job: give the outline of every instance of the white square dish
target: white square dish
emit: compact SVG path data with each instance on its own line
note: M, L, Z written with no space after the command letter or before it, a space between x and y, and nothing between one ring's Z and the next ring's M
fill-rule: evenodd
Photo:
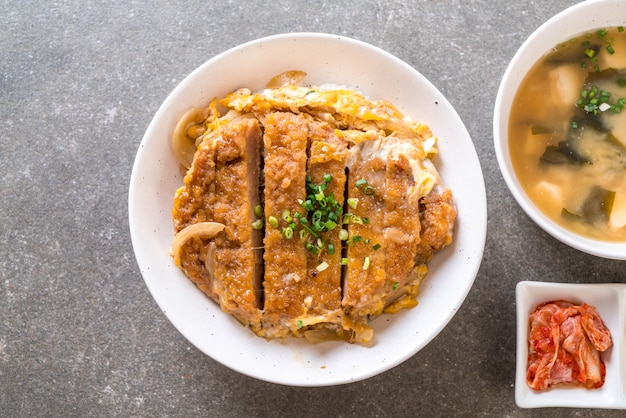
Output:
M575 284L522 281L517 284L516 291L517 313L517 344L515 398L517 405L522 408L557 407L626 409L626 351L624 331L624 319L626 312L626 284ZM576 303L584 302L597 308L612 336L613 346L601 354L606 366L606 381L600 389L591 389L572 387L557 387L544 391L537 391L530 388L526 381L528 354L529 315L540 304L555 300L564 300Z

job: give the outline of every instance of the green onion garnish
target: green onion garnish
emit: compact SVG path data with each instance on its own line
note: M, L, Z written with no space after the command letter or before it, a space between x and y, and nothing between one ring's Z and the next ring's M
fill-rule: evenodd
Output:
M367 255L364 259L363 268L363 270L368 270L370 266L370 259Z
M289 223L292 221L292 218L289 210L285 209L284 211L283 209L281 216L283 220Z
M358 224L361 225L363 224L363 220L361 217L354 215L353 214L350 218L350 222L354 224Z
M317 271L320 272L324 271L325 270L329 267L329 265L328 263L324 261L325 262L320 263L316 268Z

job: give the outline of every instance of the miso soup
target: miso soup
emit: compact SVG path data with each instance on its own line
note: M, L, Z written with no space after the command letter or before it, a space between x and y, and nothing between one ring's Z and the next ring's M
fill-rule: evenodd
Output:
M531 200L549 217L565 228L587 237L610 241L626 241L626 32L622 26L584 33L555 47L535 64L523 81L513 101L509 124L509 144L512 161L517 177Z

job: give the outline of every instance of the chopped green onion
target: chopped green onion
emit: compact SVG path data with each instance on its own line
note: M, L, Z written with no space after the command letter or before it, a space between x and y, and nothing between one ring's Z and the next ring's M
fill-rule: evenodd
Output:
M370 223L369 218L364 217L362 218L363 224L368 224Z
M590 58L594 57L595 53L596 53L595 50L594 50L590 48L586 48L584 52L586 56Z
M282 232L284 237L287 239L291 239L293 236L293 229L289 227L285 227L287 228L283 228Z
M329 267L329 264L327 262L323 261L316 267L316 270L319 272L321 272L325 270Z
M367 180L363 179L360 179L355 182L355 185L357 188L362 186L366 186L368 184Z
M316 209L315 208L311 200L310 199L306 199L301 205L304 209L308 211L312 211Z
M363 219L361 217L354 215L352 215L350 219L353 224L357 224L362 225L363 223Z
M373 248L376 251L380 249L381 247L381 245L377 243L378 244L373 245L372 249Z
M337 226L337 223L331 220L328 220L324 225L327 231L331 231L333 229Z
M335 247L334 244L330 243L327 246L327 250L330 255L334 255L335 251Z
M348 204L350 208L355 209L356 209L358 204L359 200L358 198L349 198L347 201Z
M314 245L308 242L305 245L306 250L314 254L318 254L319 252L319 248L318 248Z
M349 259L345 257L344 256L341 260L341 265L348 265Z
M607 48L607 52L608 50L609 54L613 55L615 52L614 47L613 49L612 45L608 45Z
M298 328L302 328L303 326L303 321L299 319L296 322Z
M254 208L254 213L257 218L261 218L263 215L263 210L261 206L262 205L256 205Z
M268 218L268 222L273 228L277 228L278 226L278 222L277 218L273 216L269 216Z
M367 255L364 259L363 268L363 270L368 270L370 266L370 259Z
M345 241L347 240L349 235L348 236L348 231L345 229L341 229L339 232L339 238L341 241Z
M311 219L312 223L316 224L314 223L320 222L321 219L323 214L321 210L317 210L315 211L314 211Z
M289 223L292 221L292 218L289 210L285 209L286 210L283 210L281 215L282 219Z
M397 290L397 289L399 286L399 282L395 282L394 284L393 282L392 289L393 291Z
M332 175L328 174L325 174L323 177L324 182L326 183L330 183L332 179Z
M375 189L371 186L367 185L364 190L364 193L367 195L373 195L375 193Z
M258 219L254 221L251 225L253 229L258 230L262 229L264 223L263 222L261 219Z

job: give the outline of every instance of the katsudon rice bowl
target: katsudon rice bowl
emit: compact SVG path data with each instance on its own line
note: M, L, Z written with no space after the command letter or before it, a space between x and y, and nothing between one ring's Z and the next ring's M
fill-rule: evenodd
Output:
M144 281L161 310L186 339L205 354L236 371L268 382L300 386L320 386L349 383L372 376L398 365L429 343L451 320L471 288L481 262L486 232L486 198L481 168L471 139L461 120L444 96L414 68L374 46L340 36L310 33L274 35L233 48L206 62L182 81L159 108L142 141L134 164L129 193L129 219L134 250ZM405 134L412 137L413 127L421 134L417 153L410 151L403 167L423 168L422 194L435 190L449 202L448 233L434 253L429 253L404 266L412 272L407 283L388 280L385 297L359 311L340 309L324 316L323 326L318 319L300 315L266 321L261 299L249 298L256 307L252 310L233 308L243 303L241 299L229 304L223 295L206 289L184 265L179 236L189 235L185 228L210 223L202 238L228 233L230 218L206 219L189 210L186 187L197 178L191 156L183 157L171 147L180 120L192 109L219 107L221 118L229 112L218 102L226 97L239 104L267 88L270 79L276 86L305 94L314 91L343 91L370 103L385 103L389 114L397 115L411 127ZM313 174L305 184L328 198L336 178L338 186L353 184L361 196L340 192L329 202L340 205L338 227L331 226L333 237L313 240L299 217L308 216L304 206L277 214L278 221L287 224L270 226L268 205L272 205L267 188L272 179L306 182L271 159L266 138L265 165L273 165L276 174L264 179L265 192L254 206L243 196L242 201L258 219L258 227L266 236L252 246L266 253L278 245L300 241L309 251L300 257L316 279L334 269L335 284L349 260L358 260L358 272L371 271L382 265L401 265L405 259L364 236L370 216L357 213L366 209L369 195L384 195L382 183L376 186L368 167L350 183L349 173L342 177L343 170ZM287 122L276 115L256 114L255 118L236 119L256 133L257 140L271 134L273 127L295 122L309 126L311 118L288 113ZM352 243L367 240L367 252L357 253L338 238L344 222ZM278 266L272 257L262 256L268 286L268 272ZM406 214L406 224L419 226L421 217L416 208L415 215ZM210 264L218 278L220 267L206 261L209 257L203 252L201 270ZM333 129L325 125L319 131L334 138ZM247 189L258 190L249 181L236 183ZM303 161L293 149L288 160ZM314 298L304 296L300 303L310 305ZM210 150L211 139L198 144ZM264 289L265 303L274 296ZM396 133L383 141L397 141ZM341 218L348 215L357 225ZM353 141L339 143L353 147ZM335 285L334 292L343 292Z

